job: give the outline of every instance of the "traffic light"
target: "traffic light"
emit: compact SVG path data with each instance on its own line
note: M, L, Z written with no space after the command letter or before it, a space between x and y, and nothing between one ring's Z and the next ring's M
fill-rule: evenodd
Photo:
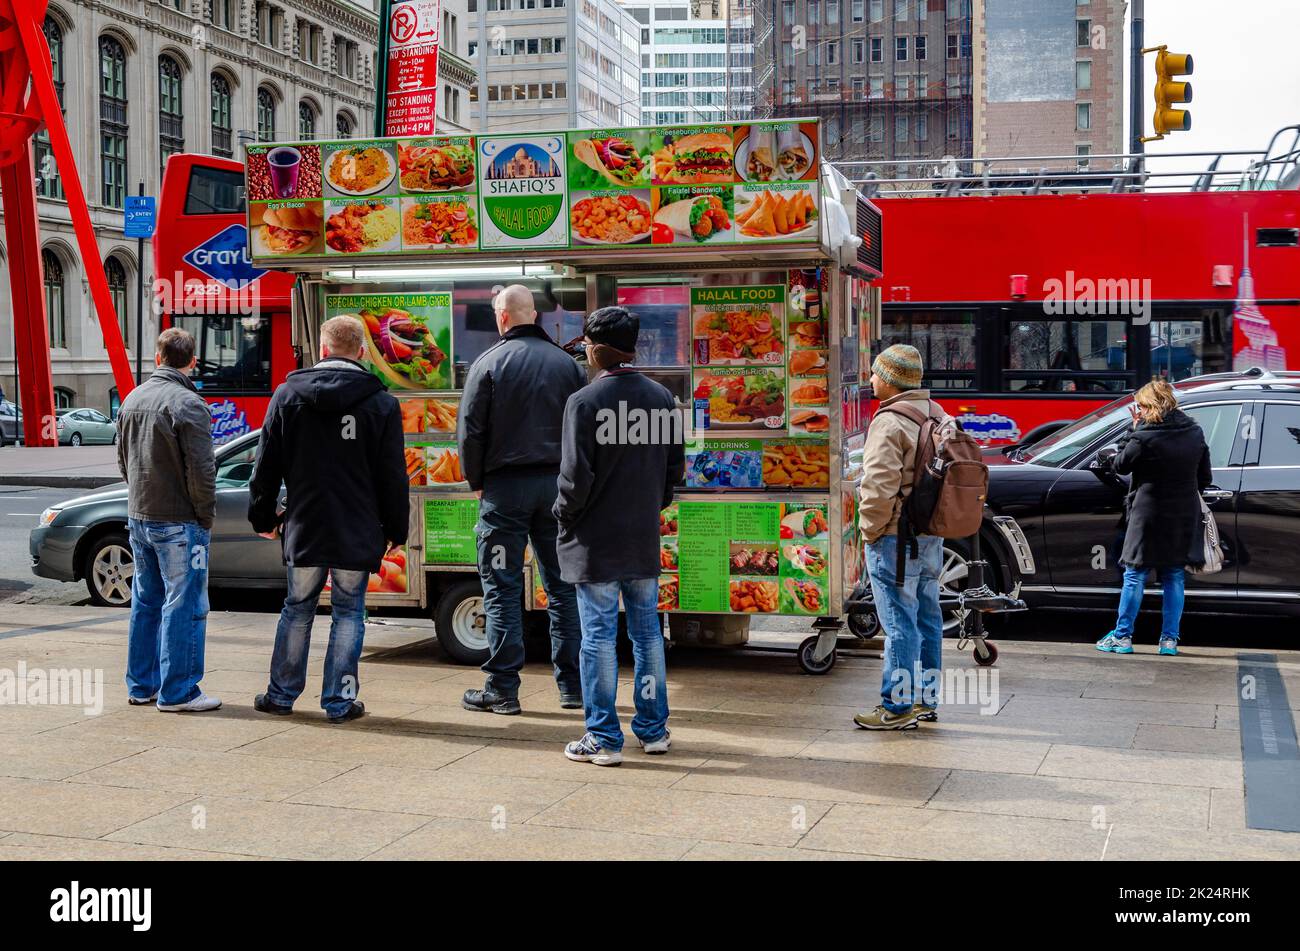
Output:
M1154 48L1157 52L1156 61L1156 81L1154 89L1155 109L1153 116L1153 126L1158 138L1162 138L1167 132L1191 130L1191 111L1171 108L1175 105L1191 103L1193 94L1192 86L1189 82L1177 81L1173 77L1190 76L1193 72L1193 60L1191 54L1169 53L1164 45Z

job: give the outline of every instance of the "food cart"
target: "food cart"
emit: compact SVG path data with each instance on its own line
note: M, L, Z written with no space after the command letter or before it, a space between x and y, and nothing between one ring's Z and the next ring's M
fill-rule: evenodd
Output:
M820 158L819 126L814 119L716 125L257 144L246 147L249 246L254 263L299 274L293 337L307 361L316 358L320 323L338 314L356 315L366 327L371 365L401 402L412 507L410 541L370 582L371 603L426 607L447 654L463 663L480 663L487 651L473 535L478 505L461 472L455 435L460 393L469 365L498 339L490 300L501 287L516 282L532 289L540 325L560 344L581 336L584 314L604 305L624 304L641 317L640 369L674 393L687 446L685 481L662 518L660 600L673 640L743 644L752 616L805 617L811 630L798 655L806 670L829 671L845 605L864 569L855 494L870 390L867 345L878 333L880 254L880 214ZM537 613L547 601L537 573L526 566L526 608Z

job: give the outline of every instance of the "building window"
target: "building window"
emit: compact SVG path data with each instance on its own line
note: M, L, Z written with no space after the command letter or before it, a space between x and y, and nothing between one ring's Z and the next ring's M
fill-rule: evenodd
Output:
M1091 89L1091 68L1092 64L1090 60L1080 60L1076 62L1076 89L1081 90L1086 90Z
M915 59L918 61L923 61L927 59L927 37L924 35L917 35L914 39Z
M875 23L881 22L884 17L884 0L870 0L870 22Z
M851 20L856 23L863 22L864 16L865 0L851 0Z
M47 249L41 252L45 300L49 329L49 343L51 348L65 348L67 344L66 335L65 291L65 279L63 269L56 255Z
M880 37L870 37L870 62L883 62L883 39Z
M905 21L908 17L908 0L895 0L894 7L894 17L896 21Z
M269 89L263 87L258 89L257 96L257 133L260 141L274 141L276 133L276 107L275 98Z
M947 37L947 59L957 59L959 56L959 36L956 34L949 34Z
M1086 131L1090 130L1090 103L1076 103L1076 131Z
M230 84L226 78L219 74L213 73L210 79L211 120L212 128L212 148L214 154L229 158L233 157L232 130L232 100Z
M130 325L128 309L127 280L125 269L116 256L109 256L104 263L104 267L111 300L114 311L118 318L124 342L129 344L130 338Z
M100 118L101 200L104 205L119 208L123 206L126 192L127 110L125 78L125 49L119 41L110 36L102 36L99 42L100 66Z
M852 42L852 63L859 64L865 61L865 42L861 39L854 39Z
M1091 144L1077 144L1075 148L1075 153L1077 157L1077 168L1080 170L1087 170L1089 166L1088 158L1091 153Z
M1091 23L1090 19L1078 19L1076 22L1076 46L1082 48L1090 47L1091 31Z
M33 137L35 168L38 179L37 192L42 198L63 198L61 183L46 128L43 124ZM62 28L49 16L44 19L43 28L49 49L53 80L61 105L63 101L64 73L64 46Z
M234 29L233 23L234 19L234 5L233 0L210 0L211 6L211 21L213 25L229 30Z
M353 124L347 115L343 113L339 113L336 118L336 134L338 138L344 139L351 138L353 134Z
M74 406L76 399L76 392L66 387L55 387L53 391L55 409L70 409Z
M908 38L904 36L895 37L895 61L908 61Z
M915 138L919 143L928 140L928 117L924 114L916 116L915 123Z
M184 151L184 129L181 67L175 59L169 56L162 56L159 60L159 133L161 170L165 171L167 161L170 156Z
M298 133L301 140L311 140L315 138L316 132L316 112L307 102L300 102L298 109Z

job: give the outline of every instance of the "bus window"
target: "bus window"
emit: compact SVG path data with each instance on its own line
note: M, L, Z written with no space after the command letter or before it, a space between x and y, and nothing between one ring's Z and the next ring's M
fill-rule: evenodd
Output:
M1004 327L1003 390L1015 392L1120 392L1133 388L1133 374L1129 372L1127 343L1128 325L1126 320L1092 320L1088 319L1056 320L1012 315Z
M919 350L925 372L925 385L935 390L970 390L976 388L977 323L975 310L967 310L886 308L882 314L881 349L894 344L910 344Z
M200 314L172 316L172 324L190 332L195 339L197 364L191 378L197 388L203 393L229 395L252 394L268 394L272 391L270 362L271 330L270 320L262 317L242 317L235 315Z
M245 214L245 188L243 172L195 165L191 172L186 193L183 214L187 216L217 214Z
M1197 375L1232 370L1232 315L1226 307L1155 306L1150 337L1152 374L1173 382Z

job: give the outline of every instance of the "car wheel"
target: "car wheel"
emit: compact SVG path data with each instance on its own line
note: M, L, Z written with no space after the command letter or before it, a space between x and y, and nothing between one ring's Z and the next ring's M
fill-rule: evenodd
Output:
M456 582L445 590L437 601L434 617L436 634L440 647L454 663L479 666L486 661L490 653L481 586L478 580Z
M69 440L69 445L76 447L82 445L82 438L80 433L73 433Z
M133 571L133 559L128 536L121 532L110 532L95 540L86 554L83 572L92 603L103 606L129 607L131 602Z

